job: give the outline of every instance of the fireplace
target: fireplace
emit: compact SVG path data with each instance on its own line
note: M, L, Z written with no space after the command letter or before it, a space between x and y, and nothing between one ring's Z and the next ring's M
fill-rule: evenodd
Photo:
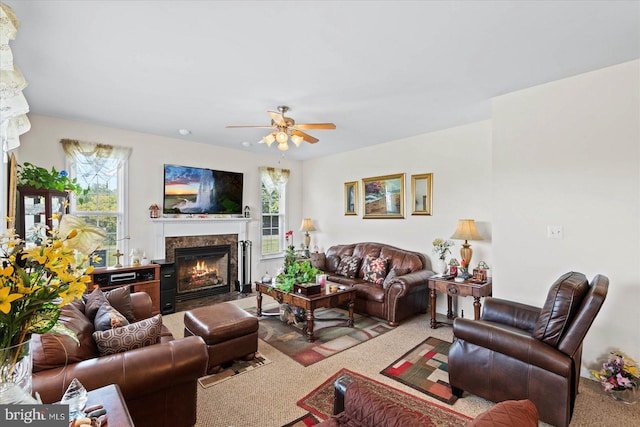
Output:
M180 301L229 292L231 280L231 245L214 245L210 246L179 248L175 248L176 301Z

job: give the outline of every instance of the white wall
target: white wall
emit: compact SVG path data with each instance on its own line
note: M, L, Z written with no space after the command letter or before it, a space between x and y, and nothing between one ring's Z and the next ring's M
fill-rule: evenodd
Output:
M610 278L609 294L584 343L583 363L589 365L610 347L619 348L638 359L640 355L638 333L640 314L640 61L634 61L497 97L493 103L493 183L494 295L540 306L544 300L550 284L563 273L573 270L585 273L590 280L595 274L604 274ZM565 234L561 241L546 238L547 225L561 225Z
M258 168L263 165L291 169L287 203L291 219L290 228L298 227L301 222L301 210L302 166L301 162L275 156L260 156L243 151L217 147L206 144L162 137L39 115L29 114L33 129L21 137L21 146L15 151L18 163L30 162L48 169L54 166L59 170L65 168L65 155L58 140L65 138L129 147L133 147L129 167L129 221L130 248L141 248L149 252L153 247L152 223L149 219L149 206L154 203L162 206L163 190L163 165L167 163L224 170L244 173L244 204L251 207L253 220L248 223L248 235L254 246L253 251L254 268L252 278L257 281L267 269L274 272L282 260L259 262L260 225L258 221L260 201Z
M312 218L318 231L312 233L312 248L316 243L322 251L334 244L374 241L386 243L406 249L424 253L427 257L433 259L432 242L437 237L448 239L454 232L458 219L471 218L476 220L479 231L487 240L470 243L474 251L472 266L483 260L492 265L491 243L491 124L488 120L417 136L362 149L304 162L303 216ZM362 219L362 178L379 176L405 173L405 219ZM411 215L411 175L433 173L433 216ZM344 216L344 182L359 181L359 201L358 216ZM473 316L472 300L468 298L459 302L466 318ZM438 295L438 312L446 312L446 297ZM461 241L457 241L452 255L460 260L459 252Z

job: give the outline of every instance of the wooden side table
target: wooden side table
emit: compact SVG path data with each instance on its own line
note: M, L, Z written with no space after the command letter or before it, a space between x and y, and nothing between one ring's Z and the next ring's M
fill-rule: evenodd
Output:
M107 412L107 426L120 427L133 427L134 425L123 397L117 384L111 384L88 392L88 397L86 407L98 405L102 405Z
M488 278L487 282L481 284L473 283L467 280L463 282L457 282L452 279L447 279L435 277L431 277L428 281L428 288L430 289L431 317L430 325L432 329L438 328L438 323L436 319L436 306L437 290L447 295L447 318L451 319L455 318L452 308L452 296L473 296L474 300L474 319L477 320L480 318L480 307L481 309L480 297L492 296L492 281Z

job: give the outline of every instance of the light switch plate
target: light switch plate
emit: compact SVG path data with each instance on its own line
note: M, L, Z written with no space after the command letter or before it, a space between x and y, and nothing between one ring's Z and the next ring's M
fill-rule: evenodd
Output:
M556 225L548 225L547 228L547 237L550 239L562 239L563 237L563 231L562 226Z

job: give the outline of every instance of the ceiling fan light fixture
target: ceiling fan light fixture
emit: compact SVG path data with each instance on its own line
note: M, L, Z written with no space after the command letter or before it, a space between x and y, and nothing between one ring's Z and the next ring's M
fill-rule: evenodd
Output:
M289 147L286 141L282 143L279 143L278 145L278 149L281 151L286 151L290 148Z
M297 146L295 147L300 147L301 143L302 143L303 139L301 136L297 135L293 135L291 138L291 141Z
M263 137L263 141L270 147L275 140L276 139L274 135L274 133L271 133Z
M286 143L288 140L288 136L286 132L281 130L279 131L278 131L276 135L276 139L280 145L281 144Z

